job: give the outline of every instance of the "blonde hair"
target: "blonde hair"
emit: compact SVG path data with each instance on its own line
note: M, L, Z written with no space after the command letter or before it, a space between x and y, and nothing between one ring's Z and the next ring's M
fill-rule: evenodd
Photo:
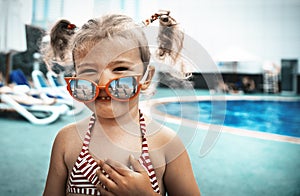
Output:
M125 15L117 14L112 14L108 15L105 15L100 18L92 19L85 23L82 27L76 34L73 40L72 48L73 60L75 65L75 57L81 57L101 40L115 36L120 36L126 39L132 40L136 43L139 48L141 59L145 66L149 65L150 57L150 52L147 40L145 35L141 26L137 25L131 18Z
M50 34L51 40L51 44L45 49L49 51L45 53L44 58L46 62L53 60L61 52L60 56L62 61L68 57L73 60L73 69L76 68L76 64L75 59L82 57L87 54L88 51L103 39L111 38L117 36L133 41L139 49L142 61L144 64L144 72L150 61L151 54L149 48L147 38L143 29L146 27L135 23L133 19L123 14L108 14L99 18L95 18L88 21L73 35L67 36L68 40L64 42L58 47L54 44L53 39L57 43L57 33L52 33L57 31L57 26L61 21L57 22L52 29ZM158 18L159 22L159 31L157 39L158 45L156 53L156 59L167 64L178 65L182 67L179 75L184 76L186 75L183 62L180 54L183 44L184 34L179 28L177 22L169 15L170 11L160 11L151 16L151 19L147 20L148 24L143 23L147 26ZM58 50L63 47L63 50ZM64 20L68 22L70 21Z

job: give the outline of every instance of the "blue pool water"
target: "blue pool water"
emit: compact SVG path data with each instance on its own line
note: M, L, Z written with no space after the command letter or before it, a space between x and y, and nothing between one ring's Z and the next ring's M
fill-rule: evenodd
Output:
M300 101L263 101L235 100L233 101L226 101L218 104L218 101L180 102L167 103L157 106L159 110L167 113L176 116L192 120L196 120L205 123L222 125L239 128L256 131L266 132L289 136L300 137ZM224 105L219 110L218 105Z

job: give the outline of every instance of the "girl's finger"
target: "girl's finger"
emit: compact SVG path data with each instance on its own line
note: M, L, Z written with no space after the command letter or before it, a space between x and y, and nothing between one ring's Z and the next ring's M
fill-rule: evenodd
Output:
M125 165L119 162L109 159L108 159L104 162L110 166L119 173L119 174L124 176L125 175L129 172L131 172L131 170Z
M107 187L104 188L102 184L97 184L99 185L96 185L97 190L99 191L101 196L113 196L115 195L106 188Z
M145 170L143 166L141 164L137 159L135 159L133 155L130 155L129 158L130 163L132 166L134 171L139 172L145 172Z
M113 180L111 179L107 173L100 169L100 170L97 171L97 174L100 182L97 186L98 189L100 186L106 190L108 190L113 193L114 191L117 187L117 186Z
M97 172L101 172L98 174L102 174L97 176L102 176L102 178L106 178L111 180L116 183L118 183L118 181L122 178L122 174L119 173L118 170L116 170L108 164L107 165L104 161L100 160L99 162L98 160L98 165L100 166L100 170Z

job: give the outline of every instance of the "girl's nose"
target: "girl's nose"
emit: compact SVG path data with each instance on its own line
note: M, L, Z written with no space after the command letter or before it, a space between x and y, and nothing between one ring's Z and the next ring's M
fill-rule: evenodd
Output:
M98 85L102 86L106 86L106 85L109 81L110 79L108 75L109 74L105 74L103 71L102 75L101 73L98 81Z
M104 75L106 74L102 74L99 79L98 84L98 85L102 87L99 89L99 93L98 96L101 97L107 97L108 95L106 91L105 92L105 87L108 82L109 82L109 78Z

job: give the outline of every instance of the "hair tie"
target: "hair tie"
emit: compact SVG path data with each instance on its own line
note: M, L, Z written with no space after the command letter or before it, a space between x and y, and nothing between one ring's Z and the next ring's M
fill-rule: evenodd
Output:
M67 29L68 29L72 30L76 28L76 25L74 24L68 24Z
M147 26L154 22L155 20L160 19L164 21L167 20L168 22L170 11L164 10L159 10L157 13L153 14L150 18L143 21L142 21L145 26Z

